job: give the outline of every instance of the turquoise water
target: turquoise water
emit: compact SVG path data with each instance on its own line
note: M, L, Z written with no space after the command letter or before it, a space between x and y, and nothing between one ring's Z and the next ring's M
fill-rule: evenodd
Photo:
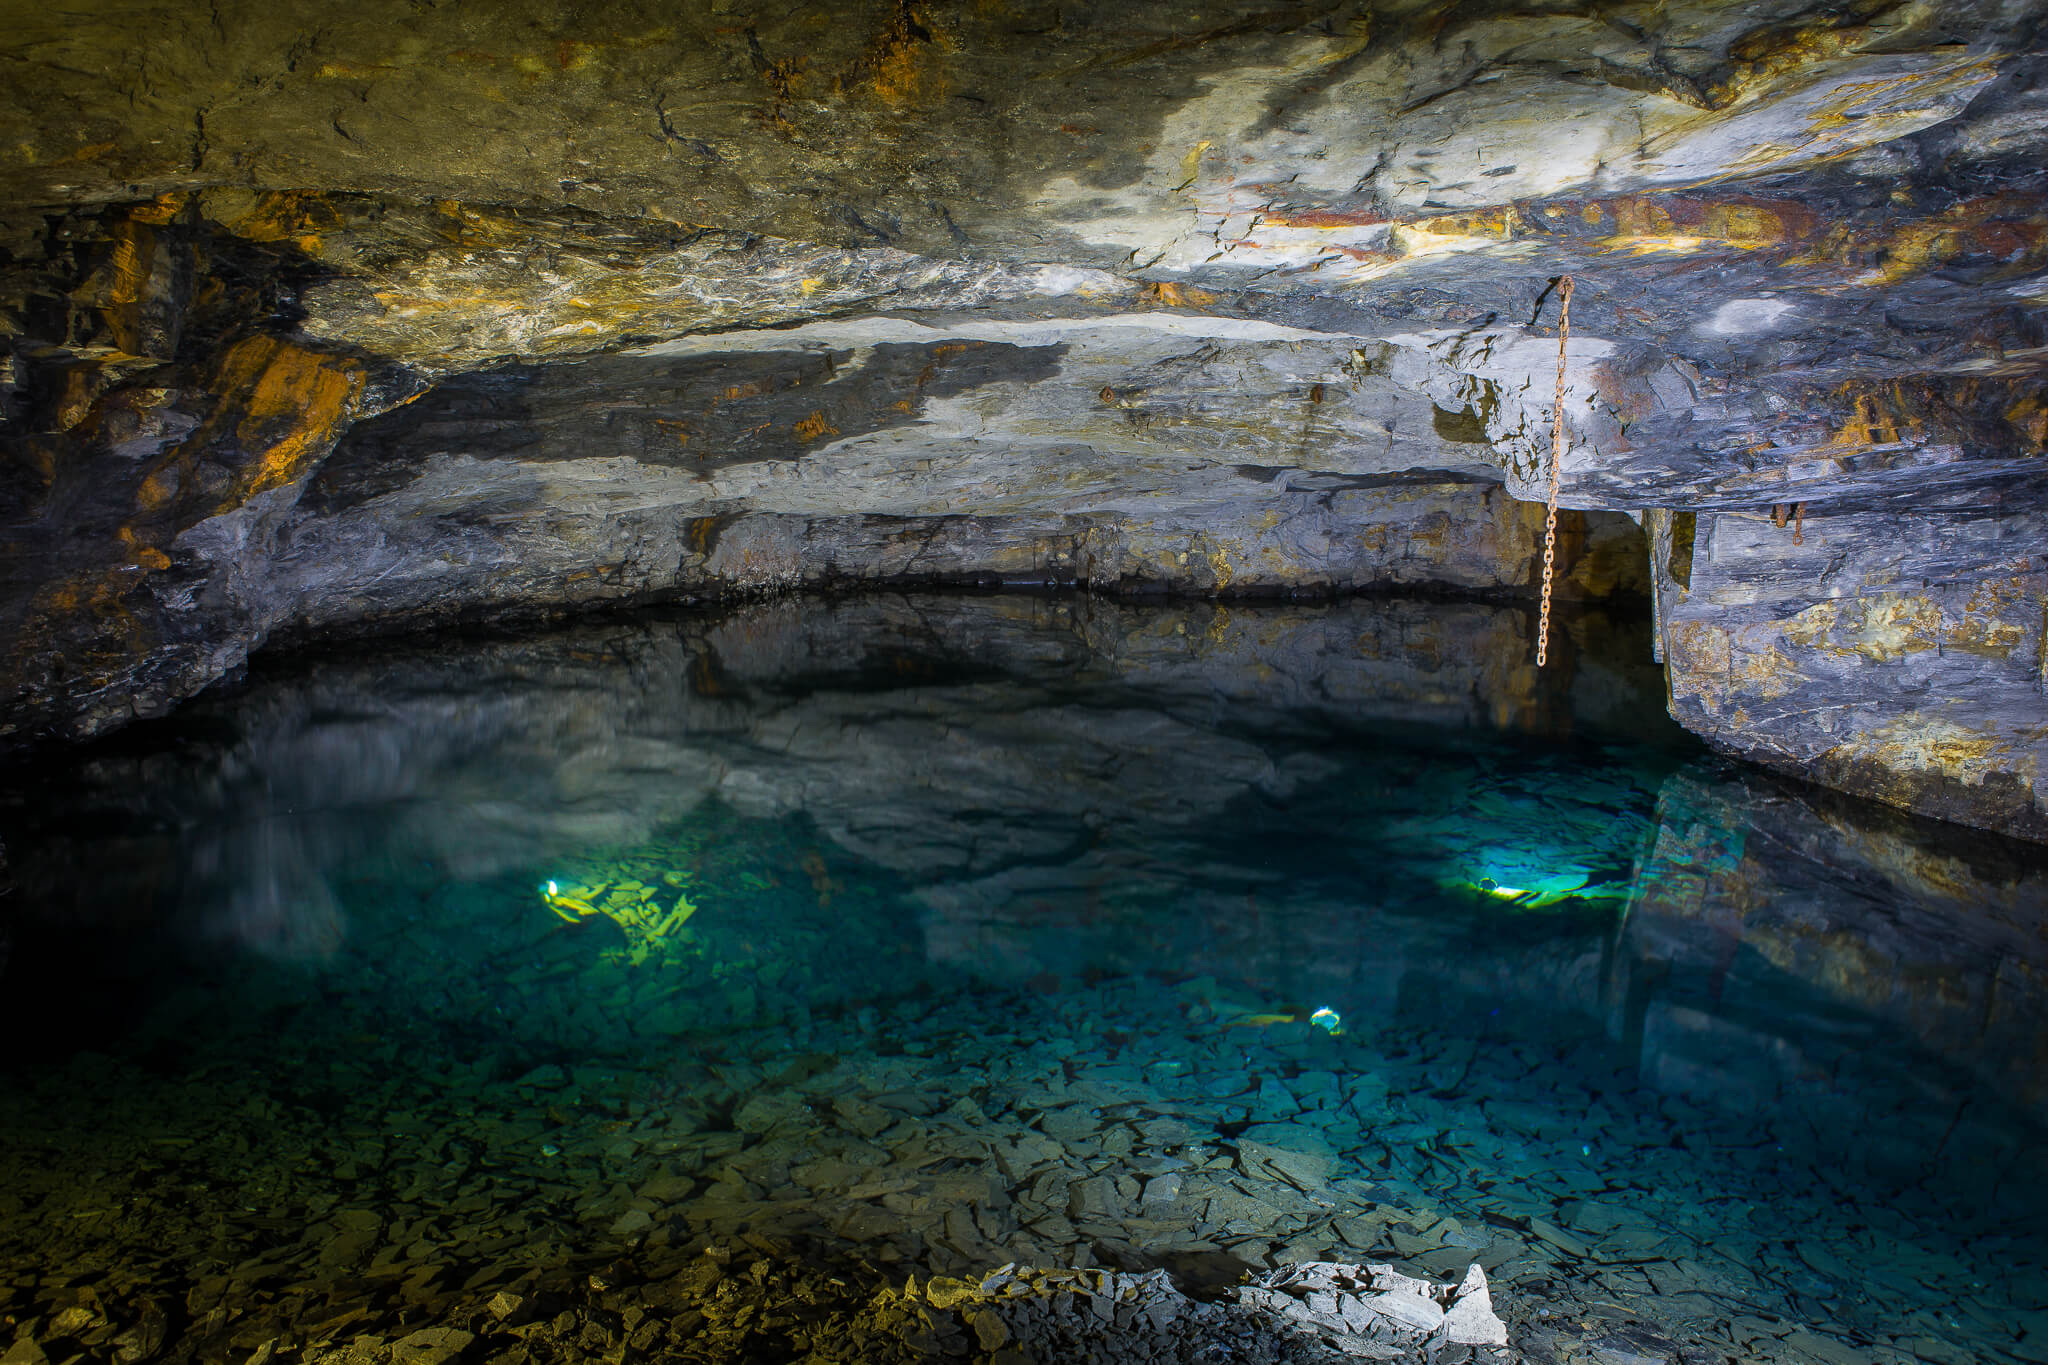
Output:
M1668 724L1639 626L1580 616L1559 667L1538 677L1519 608L1388 602L1256 611L959 597L878 599L605 623L549 636L445 641L278 666L170 722L22 775L0 808L13 882L0 999L0 1327L62 1359L381 1359L426 1324L467 1332L466 1358L822 1358L876 1286L1017 1264L1162 1269L1200 1293L1292 1260L1385 1261L1442 1281L1482 1266L1525 1359L2048 1361L2043 1269L2044 945L2048 855L1863 806L1714 760ZM735 1319L695 1270L809 1266L808 1315Z

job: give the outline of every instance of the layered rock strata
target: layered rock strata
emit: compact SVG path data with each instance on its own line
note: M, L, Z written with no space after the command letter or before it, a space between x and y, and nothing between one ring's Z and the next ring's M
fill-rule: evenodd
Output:
M0 480L0 679L7 737L86 734L175 705L275 637L656 598L886 580L1050 582L1221 595L1410 588L1531 592L1554 417L1568 429L1560 476L1569 595L1655 587L1674 715L1727 750L1917 810L2042 839L2048 702L2042 539L2048 287L2048 111L2038 4L1690 5L1484 15L1417 4L1357 7L723 6L700 11L369 3L348 10L224 0L191 25L179 5L134 4L98 23L26 15L8 31L10 162L0 173L5 480ZM1562 412L1552 391L1561 276L1576 281ZM1618 513L1650 527L1647 569Z

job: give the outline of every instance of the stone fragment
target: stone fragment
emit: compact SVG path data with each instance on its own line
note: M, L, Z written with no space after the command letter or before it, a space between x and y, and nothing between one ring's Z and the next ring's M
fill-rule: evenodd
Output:
M48 1330L52 1336L72 1336L95 1325L99 1320L99 1316L88 1308L74 1305L58 1312L51 1320Z
M1378 1294L1364 1300L1364 1308L1389 1319L1408 1330L1420 1333L1433 1332L1443 1325L1446 1316L1444 1310L1431 1300L1423 1295L1398 1290Z
M1063 1144L1071 1144L1099 1133L1103 1126L1099 1118L1084 1106L1070 1106L1048 1112L1041 1121L1041 1129L1049 1137Z
M1583 1258L1590 1254L1590 1249L1586 1242L1545 1219L1533 1218L1529 1220L1529 1229L1545 1241L1571 1255Z
M1829 1336L1799 1326L1782 1338L1786 1344L1830 1365L1858 1365L1867 1358L1864 1354Z
M978 1343L983 1351L995 1351L1004 1346L1009 1339L1009 1329L997 1313L988 1309L980 1309L968 1315L968 1319L975 1332Z
M391 1344L391 1365L443 1365L459 1356L475 1337L469 1332L447 1327L432 1327L419 1330Z
M1458 1344L1503 1346L1507 1344L1507 1328L1493 1311L1491 1296L1485 1273L1479 1265L1475 1264L1468 1269L1442 1322L1450 1341Z
M1082 1220L1111 1221L1121 1217L1123 1209L1112 1180L1104 1177L1092 1177L1074 1182L1069 1186L1068 1216L1077 1222Z

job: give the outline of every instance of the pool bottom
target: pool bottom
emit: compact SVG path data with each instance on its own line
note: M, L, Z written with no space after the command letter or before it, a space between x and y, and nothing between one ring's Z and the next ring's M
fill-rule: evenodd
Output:
M34 1357L211 1360L617 1359L622 1350L684 1360L990 1358L967 1315L903 1297L906 1281L977 1280L1003 1264L1168 1272L1183 1291L1215 1298L1244 1275L1303 1261L1383 1262L1444 1284L1484 1266L1519 1359L1560 1362L1608 1346L1615 1359L1784 1362L2036 1359L1999 1266L2029 1248L2004 1237L1949 1238L1938 1211L1872 1192L1866 1201L1690 1108L1640 1091L1595 1048L1502 1042L1478 1049L1421 1030L1337 1035L1206 980L1109 979L1028 992L966 984L799 1021L755 1026L612 1064L544 1064L506 1075L501 1057L423 1062L416 1046L334 1028L267 1062L248 1047L173 1075L91 1054L4 1097L13 1140L1 1182L0 1306Z

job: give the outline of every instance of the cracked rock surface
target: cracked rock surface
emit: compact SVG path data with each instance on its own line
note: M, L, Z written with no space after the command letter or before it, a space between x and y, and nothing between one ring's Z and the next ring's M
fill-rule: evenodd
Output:
M21 13L0 37L9 159L0 174L0 731L8 743L87 735L176 706L273 642L633 602L891 582L1070 581L1099 592L1253 596L1417 589L1505 597L1534 591L1553 424L1562 420L1565 595L1654 595L1673 715L1726 751L1925 814L2043 839L2048 671L2043 544L2048 434L2048 10L2028 0L1630 4L1528 11L1424 3L1128 4L556 5L132 0L95 15ZM1555 383L1561 278L1575 280L1561 405Z

